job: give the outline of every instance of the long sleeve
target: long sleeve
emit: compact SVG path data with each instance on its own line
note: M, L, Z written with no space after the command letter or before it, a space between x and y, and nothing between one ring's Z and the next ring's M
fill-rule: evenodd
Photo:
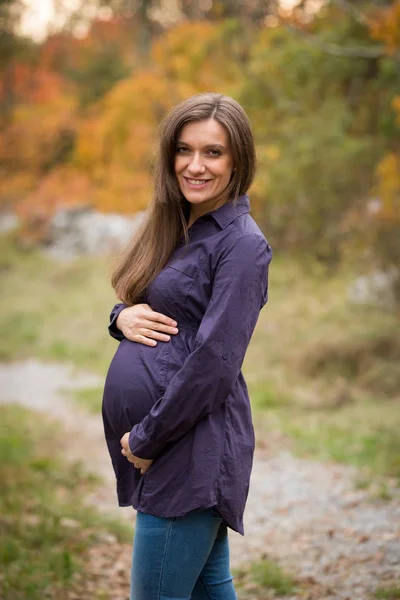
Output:
M124 336L122 332L117 328L116 323L117 319L119 315L128 305L123 303L119 303L115 305L110 314L110 322L108 328L109 334L114 338L119 341L123 340Z
M268 297L268 269L272 256L272 251L265 238L258 234L243 234L230 249L225 249L219 258L214 272L212 295L196 336L193 350L169 384L163 396L156 402L147 416L130 431L129 444L133 454L143 458L156 458L166 444L178 440L200 420L212 412L217 403L226 401L239 375L247 348L261 309Z

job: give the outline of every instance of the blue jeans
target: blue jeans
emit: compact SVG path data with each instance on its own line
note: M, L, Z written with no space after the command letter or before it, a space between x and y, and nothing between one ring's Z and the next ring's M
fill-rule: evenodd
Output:
M182 517L168 518L161 518L138 512L134 540L130 600L238 600L229 566L229 551L227 527L221 516L213 509L193 511Z

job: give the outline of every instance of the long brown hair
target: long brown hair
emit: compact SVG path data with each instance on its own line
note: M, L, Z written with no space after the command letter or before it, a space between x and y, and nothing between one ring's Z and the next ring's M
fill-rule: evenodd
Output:
M227 189L229 198L234 201L248 190L254 177L256 160L254 142L249 121L242 107L230 97L215 93L203 93L191 97L173 108L161 124L158 155L155 166L154 179L154 195L144 222L140 230L136 233L112 275L112 284L120 300L130 305L141 300L143 292L163 268L178 244L182 234L188 240L187 220L190 212L190 205L180 191L175 173L176 144L182 128L189 123L203 121L212 118L221 124L228 133L233 161L234 170Z

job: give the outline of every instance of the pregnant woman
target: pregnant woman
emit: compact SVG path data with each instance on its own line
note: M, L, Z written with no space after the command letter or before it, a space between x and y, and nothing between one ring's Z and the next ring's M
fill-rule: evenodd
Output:
M154 197L145 222L113 274L112 283L121 302L111 311L110 334L121 342L108 370L103 399L103 416L105 435L117 481L119 506L133 506L137 511L132 563L131 600L232 600L237 598L229 568L228 527L243 534L243 514L247 497L254 449L254 433L246 384L240 369L261 308L267 302L268 268L273 252L251 215L247 192L255 172L255 149L249 121L242 107L230 97L211 93L197 95L176 106L162 123L158 158L155 171Z

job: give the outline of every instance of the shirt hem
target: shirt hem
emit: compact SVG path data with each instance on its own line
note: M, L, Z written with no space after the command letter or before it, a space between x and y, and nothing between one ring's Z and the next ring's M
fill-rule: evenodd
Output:
M133 509L139 512L162 518L177 518L182 517L194 510L206 510L210 508L216 507L218 510L218 507L215 502L204 505L199 505L187 510L172 514L160 513L159 511L155 512L151 510L142 508L140 505L130 504L128 505L133 507ZM236 527L227 521L225 517L221 513L221 516L229 528L243 536L244 536L244 531L243 527ZM128 506L124 504L119 506Z

